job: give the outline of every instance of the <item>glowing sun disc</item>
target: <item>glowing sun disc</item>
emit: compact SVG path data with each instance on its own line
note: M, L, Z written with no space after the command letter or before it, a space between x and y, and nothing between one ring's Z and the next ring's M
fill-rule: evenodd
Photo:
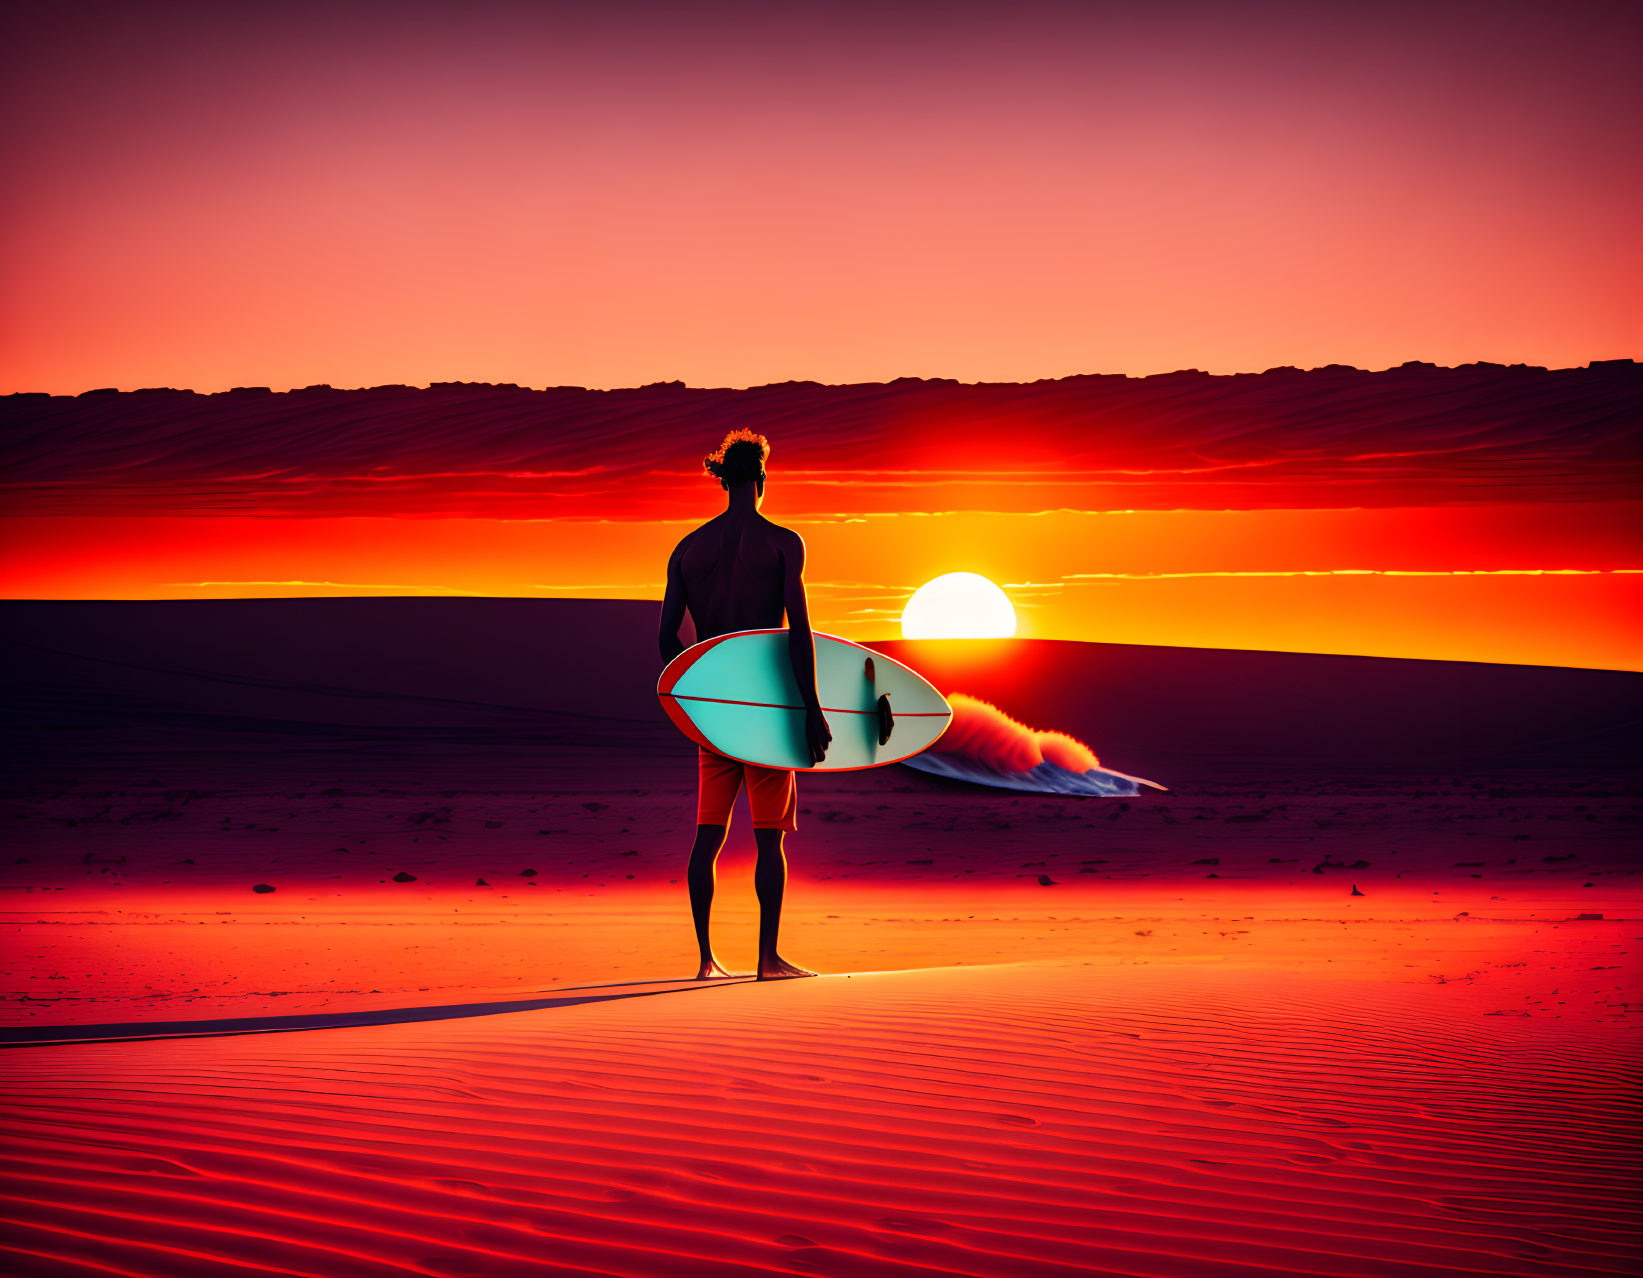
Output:
M901 619L903 637L909 639L946 638L1010 638L1016 633L1017 620L1014 608L1003 590L984 576L968 572L954 572L932 579L916 591L905 606Z

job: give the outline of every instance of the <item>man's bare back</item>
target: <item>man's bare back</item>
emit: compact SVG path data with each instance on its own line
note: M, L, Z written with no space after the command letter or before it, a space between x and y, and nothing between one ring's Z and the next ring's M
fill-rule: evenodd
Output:
M673 553L687 606L696 626L698 641L741 630L779 628L783 622L787 562L793 560L802 565L803 544L798 535L752 511L741 517L728 510L686 536Z

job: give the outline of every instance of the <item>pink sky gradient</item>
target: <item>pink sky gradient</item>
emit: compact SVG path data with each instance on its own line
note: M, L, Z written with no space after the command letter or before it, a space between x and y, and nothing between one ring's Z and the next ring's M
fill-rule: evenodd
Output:
M58 7L13 19L5 67L6 196L0 216L0 389L71 393L98 386L360 385L466 379L606 387L677 378L699 385L883 380L902 375L1019 381L1086 371L1251 370L1279 364L1517 361L1558 366L1643 353L1643 60L1639 18L1624 6L1149 6L842 7L480 6Z

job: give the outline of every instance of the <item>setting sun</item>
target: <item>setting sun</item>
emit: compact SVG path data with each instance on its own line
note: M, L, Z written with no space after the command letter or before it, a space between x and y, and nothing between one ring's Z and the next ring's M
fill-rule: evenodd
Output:
M954 572L933 579L915 591L905 607L901 619L903 637L910 639L945 638L1009 638L1016 633L1017 619L1013 606L1005 592L988 578L971 572Z

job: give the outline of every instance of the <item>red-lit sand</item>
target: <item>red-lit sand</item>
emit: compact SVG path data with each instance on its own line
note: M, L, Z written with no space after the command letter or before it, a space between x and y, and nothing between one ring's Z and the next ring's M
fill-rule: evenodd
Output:
M13 1245L25 1270L181 1274L245 1271L307 1274L748 1273L1558 1273L1627 1271L1636 1239L1628 1179L1637 1169L1614 1129L1634 1060L1626 1043L1599 1025L1482 1017L1489 1001L1471 990L1333 979L1252 979L1248 971L1042 964L830 977L780 986L743 984L474 1020L283 1035L17 1051L4 1060L16 1111L8 1145Z
M166 823L118 822L157 803L96 789L108 819L32 838L33 866L63 886L10 913L14 1026L157 1022L143 1033L251 1028L234 1018L533 1002L534 1010L287 1034L19 1048L0 1057L13 1107L7 1147L10 1242L22 1272L368 1274L871 1272L1032 1273L1621 1273L1634 1244L1636 932L1637 890L1625 862L1630 798L1449 800L1423 833L1385 796L1294 800L1253 837L1249 795L1167 796L1129 807L1028 799L856 784L817 794L794 841L786 952L834 974L818 981L702 988L679 982L691 955L672 812L686 802L683 767L657 791L557 798L462 787L437 835L407 819L430 808L418 795L223 788ZM721 868L720 952L733 967L749 964L754 923L744 847ZM1313 874L1320 805L1351 822L1330 859L1380 847L1369 868ZM1462 840L1481 870L1432 861ZM358 865L321 856L350 831ZM56 814L91 805L67 793L39 806Z
M445 723L445 740L315 726L323 697L403 725L417 705L338 692L335 669L293 686L262 673L244 685L217 682L207 709L236 721L202 728L175 686L150 682L140 723L82 718L75 687L21 693L31 748L5 806L9 1039L80 1038L5 1051L8 1268L21 1274L726 1274L1630 1273L1638 1229L1638 801L1633 773L1540 768L1309 772L1218 757L1212 732L1173 768L1128 749L1117 703L1108 736L979 686L1032 723L1071 730L1109 761L1179 786L1132 800L1056 799L962 790L898 769L804 780L783 951L830 974L815 981L697 986L682 881L693 761L664 726L605 724L625 745L566 748L548 727L489 746ZM724 856L716 915L722 958L741 971L751 962L754 919L745 829ZM94 705L119 708L125 695L105 676ZM321 1028L263 1033L271 1016Z

